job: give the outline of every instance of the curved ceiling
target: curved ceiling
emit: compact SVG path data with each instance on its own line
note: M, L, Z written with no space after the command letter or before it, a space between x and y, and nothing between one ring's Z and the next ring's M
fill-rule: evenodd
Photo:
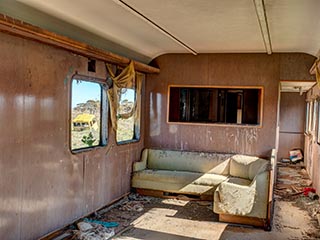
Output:
M318 13L320 6L320 0L200 0L90 0L57 0L53 1L33 0L17 0L22 4L86 31L111 43L103 48L125 56L132 56L137 60L147 62L159 55L166 53L232 53L241 52L245 53L252 52L302 52L317 55L320 45L320 19ZM15 13L20 16L18 9L10 10L11 1L5 0L7 4L2 6L2 10L7 13ZM57 25L49 30L64 34L66 25ZM37 21L29 17L32 24L46 28L46 20ZM88 34L85 40L92 45L96 46L102 43L93 41ZM71 37L83 41L84 36L78 36L75 32ZM24 12L25 19L21 20L29 21Z

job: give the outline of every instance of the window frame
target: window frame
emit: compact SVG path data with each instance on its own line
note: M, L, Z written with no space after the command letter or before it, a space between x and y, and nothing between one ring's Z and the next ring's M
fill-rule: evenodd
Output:
M140 142L141 138L141 102L141 96L142 92L139 97L138 95L137 90L137 86L135 83L134 88L126 88L129 89L133 89L135 92L135 100L134 105L137 105L138 99L139 98L140 98L140 106L139 111L140 109L140 115L139 113L140 118L138 120L139 122L134 121L133 138L129 140L119 141L117 141L117 132L115 132L115 141L117 145L123 145ZM122 88L120 88L119 90L120 92ZM140 126L139 128L136 126L138 125ZM134 112L133 118L134 117L135 113ZM138 128L139 130L140 130L138 134ZM118 119L116 120L118 121ZM117 123L118 126L118 122ZM118 129L117 130L118 132Z
M307 112L306 119L307 117L306 122L306 133L307 135L311 135L312 133L313 117L314 117L313 110L314 107L313 100L311 100L307 102Z
M71 77L71 78L69 86L70 88L69 95L70 93L69 112L69 119L68 123L69 127L69 148L72 154L75 154L83 152L91 151L98 148L104 147L108 145L108 118L109 110L108 103L107 92L109 88L109 83L104 79L77 74L76 74ZM101 125L100 126L100 140L98 145L94 146L75 149L72 149L72 126L71 128L72 122L72 99L73 89L72 87L73 81L77 81L75 80L89 82L100 84L101 88L101 98L100 121Z
M320 98L316 99L317 103L317 119L316 134L316 138L317 144L319 144L320 146L320 99L318 99Z
M318 102L315 98L315 100L313 100L313 107L312 111L313 109L312 113L313 117L312 118L312 127L311 131L315 134L316 134L317 116L318 108Z
M228 127L249 128L262 128L263 124L263 118L264 96L264 86L228 86L206 85L180 85L170 84L169 86L168 84L167 97L167 111L166 122L167 124L180 125L192 125L207 126ZM258 104L259 108L258 118L259 122L258 124L248 124L226 123L213 123L191 122L173 122L169 120L170 106L170 88L172 87L187 88L201 88L228 89L232 90L251 89L256 89L260 90L260 96Z
M305 121L305 134L309 134L309 129L310 113L310 101L308 101L306 102L306 106Z

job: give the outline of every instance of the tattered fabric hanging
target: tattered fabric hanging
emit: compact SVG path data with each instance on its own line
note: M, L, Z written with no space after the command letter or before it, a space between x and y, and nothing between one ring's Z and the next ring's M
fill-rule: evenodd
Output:
M121 89L124 88L129 88L133 89L135 88L136 78L136 73L134 69L134 64L132 60L127 67L121 71L121 72L118 76L113 72L112 67L111 65L107 64L106 65L108 73L113 81L113 86L112 88L108 90L108 97L110 109L110 113L112 126L115 131L117 130L117 114L119 106L119 94ZM141 95L141 87L139 87L140 83L137 83L137 95ZM132 112L132 115L137 112L136 106L134 106L134 108Z
M318 59L315 64L316 79L319 89L320 87L320 72L318 66L319 62L320 64L320 59Z

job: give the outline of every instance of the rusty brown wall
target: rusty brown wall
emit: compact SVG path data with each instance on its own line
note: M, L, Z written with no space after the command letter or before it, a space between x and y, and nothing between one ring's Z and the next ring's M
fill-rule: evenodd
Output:
M139 160L144 141L127 145L117 146L115 142L115 137L110 128L108 146L77 154L71 154L69 147L69 117L70 95L70 78L76 71L80 74L101 78L105 78L105 68L103 63L98 61L96 73L87 72L87 58L75 55L68 52L31 41L18 38L0 33L0 51L1 55L0 74L0 180L0 239L35 239L105 205L118 198L130 190L130 177L133 161Z
M317 188L317 193L320 193L320 146L317 142L317 135L316 130L315 132L311 132L311 134L305 135L305 153L304 160L306 167L307 165L307 170L311 178L313 187ZM305 98L309 101L311 100L318 99L320 96L320 90L317 84L312 89L307 92L307 98ZM316 121L316 129L320 127ZM320 115L318 112L317 117L317 122Z
M309 80L314 78L308 72L315 58L305 54L274 54L270 55L262 54L201 54L197 56L185 54L166 54L155 59L153 63L160 67L161 71L159 75L148 76L146 83L146 132L145 141L146 147L226 152L251 154L263 156L269 156L272 149L275 145L279 80ZM214 125L188 125L170 124L166 123L167 115L167 91L170 84L210 85L215 86L264 86L263 109L263 118L262 127L230 127Z
M283 92L281 93L280 108L280 129L279 144L278 159L285 158L289 158L289 151L294 148L301 148L304 152L304 141L305 113L306 101L305 103L306 94L293 93Z

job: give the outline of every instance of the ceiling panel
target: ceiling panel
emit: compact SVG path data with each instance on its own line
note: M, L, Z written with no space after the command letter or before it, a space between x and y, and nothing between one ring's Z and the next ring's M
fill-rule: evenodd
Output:
M199 1L191 0L123 0L128 4L155 22L194 49L198 52L202 53L221 52L265 52L264 45L255 10L253 0L203 0Z
M16 12L19 19L19 9L14 9L14 2L39 11L84 30L67 35L68 36L81 35L75 38L95 46L100 47L103 41L90 39L90 34L83 35L84 31L107 40L112 44L102 48L126 56L137 56L136 60L146 62L164 53L188 53L185 48L162 32L133 11L124 6L124 2L151 20L194 50L199 53L211 53L266 52L255 8L254 0L109 0L56 0L52 1L34 0L0 0L0 6L8 6L3 12ZM255 0L256 2L264 1L273 52L303 52L316 55L320 47L320 17L318 13L320 8L320 0ZM66 32L68 28L63 25L55 24L53 29L47 21L37 22L33 20L32 24L46 28L46 24L50 30L60 33ZM21 7L20 12L22 16L26 16Z
M316 55L320 47L320 17L319 13L320 9L320 0L265 0L266 12L268 20L273 50L275 52L303 52Z
M186 50L175 42L158 31L147 23L126 10L111 0L93 0L89 1L85 0L57 0L53 1L31 0L18 0L28 5L78 26L91 32L107 38L109 40L131 49L149 57L152 58L165 52L186 52Z

